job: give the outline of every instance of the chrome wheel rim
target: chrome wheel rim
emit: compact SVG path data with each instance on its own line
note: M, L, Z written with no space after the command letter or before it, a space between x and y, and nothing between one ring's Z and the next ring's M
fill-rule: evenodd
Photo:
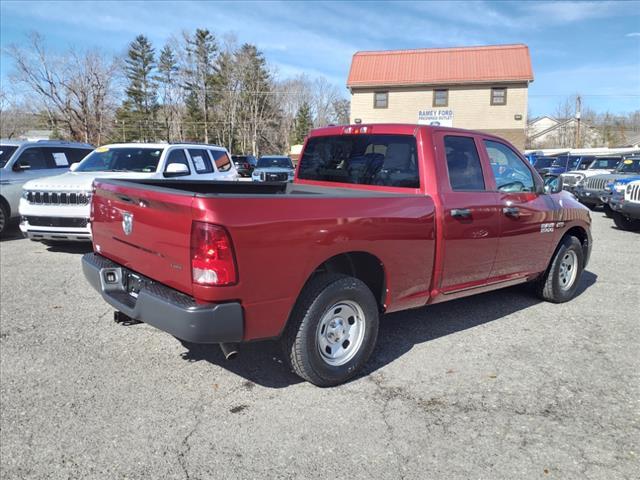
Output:
M577 274L578 259L576 253L571 250L565 252L560 262L559 277L560 288L563 290L567 290L571 288L575 281Z
M341 366L353 359L362 346L366 328L366 319L362 309L355 301L345 300L336 303L329 308L319 322L316 334L316 342L319 354L325 363L332 366Z

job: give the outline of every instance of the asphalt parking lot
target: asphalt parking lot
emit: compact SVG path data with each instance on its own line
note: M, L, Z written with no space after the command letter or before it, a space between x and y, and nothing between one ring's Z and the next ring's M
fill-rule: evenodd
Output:
M640 234L615 230L612 221L594 212L594 251L577 298L563 306L541 303L523 286L386 317L382 323L378 347L365 375L338 388L320 389L301 381L284 367L276 343L246 344L235 361L226 362L218 348L185 344L144 324L125 326L112 322L112 311L84 281L79 263L83 248L59 249L24 240L16 233L0 243L1 258L0 389L1 417L0 466L3 479L130 478L182 479L237 478L566 478L586 479L639 478L640 462Z

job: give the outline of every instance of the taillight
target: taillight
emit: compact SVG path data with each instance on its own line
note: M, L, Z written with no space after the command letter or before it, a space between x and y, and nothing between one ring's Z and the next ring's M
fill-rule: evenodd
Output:
M233 249L229 234L223 227L203 222L193 222L191 233L191 254L192 280L194 284L213 286L231 285L237 282L237 274Z

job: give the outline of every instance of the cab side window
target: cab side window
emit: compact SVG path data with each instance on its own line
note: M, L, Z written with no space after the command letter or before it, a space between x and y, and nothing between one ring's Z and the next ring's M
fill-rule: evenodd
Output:
M20 156L17 161L22 165L29 165L30 170L34 170L55 168L54 163L50 156L44 152L42 148L27 148Z
M184 152L184 150L180 149L175 149L170 152L168 156L166 161L165 170L171 163L184 164L189 170L191 172L187 158Z
M508 192L534 192L536 187L533 175L522 159L509 147L501 143L484 139L484 142L495 178L497 187L499 191Z
M211 173L213 170L212 164L206 149L190 149L188 150L195 168L196 172L199 174Z
M480 160L474 138L461 136L445 136L444 141L449 179L452 190L457 191L481 191L485 190L485 183Z
M218 171L223 172L230 170L232 165L231 161L225 151L215 150L210 150L215 162Z

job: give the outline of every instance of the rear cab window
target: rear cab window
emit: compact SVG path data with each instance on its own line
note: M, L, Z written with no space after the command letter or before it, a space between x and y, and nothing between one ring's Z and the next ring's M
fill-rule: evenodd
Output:
M416 189L420 187L417 148L415 136L410 135L388 134L344 134L312 137L308 140L299 163L298 179L325 182L407 188Z

